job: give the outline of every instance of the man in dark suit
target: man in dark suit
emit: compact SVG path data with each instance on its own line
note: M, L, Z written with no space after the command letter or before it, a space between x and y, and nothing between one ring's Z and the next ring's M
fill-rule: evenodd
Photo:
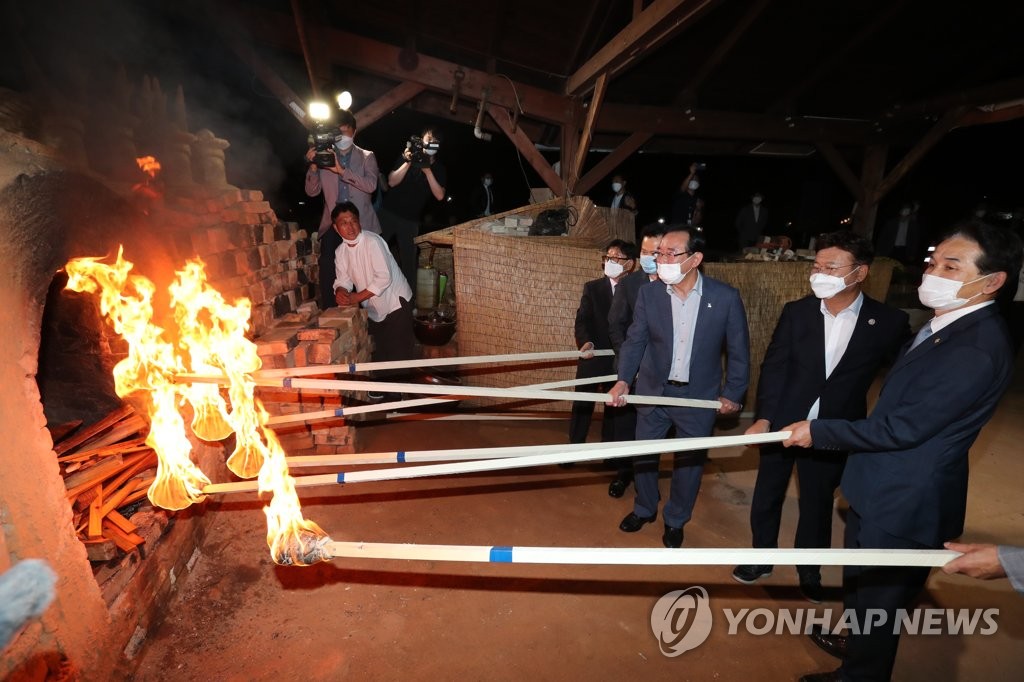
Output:
M759 192L755 192L751 198L751 202L738 211L734 223L737 241L740 249L753 246L760 241L760 237L767 234L767 211L763 204L763 195Z
M585 355L578 361L576 379L592 378L613 374L613 356L594 357L589 351L611 348L608 319L614 291L620 281L634 269L636 261L636 247L633 243L616 239L609 243L602 258L604 271L603 277L585 283L581 300L575 319L575 340L579 349ZM586 441L594 409L594 402L573 402L569 432L569 443L582 443ZM632 423L618 423L623 410L618 408L607 408L602 423L602 442L631 439L633 434L623 436L622 431L631 429ZM598 390L607 390L607 384L598 384ZM591 385L581 388L586 392L595 390Z
M1013 234L974 220L955 227L933 252L918 291L921 303L936 312L891 368L871 416L860 420L815 419L782 427L793 432L785 444L851 452L840 486L850 505L845 536L846 548L920 549L939 548L962 533L966 508L969 448L992 415L1011 378L1014 363L1008 332L994 302L1002 290L1014 291L1022 257L1021 241ZM899 638L892 626L899 608L908 608L921 591L929 574L928 568L847 566L844 571L845 606L864 624L869 609L875 618L885 612L887 625L845 637L822 634L812 635L816 645L843 658L843 665L834 672L804 676L803 680L890 680Z
M738 413L749 381L749 335L744 309L737 289L698 273L704 243L695 228L686 226L668 230L660 243L657 259L659 277L663 283L640 288L632 322L618 359L618 380L609 393L608 405L623 405L635 377L637 394L721 401L720 414ZM702 475L706 450L675 455L670 496L664 511L665 531L661 540L666 547L681 547L683 540L683 526L691 518ZM674 425L677 437L702 437L711 434L716 414L712 409L638 406L637 440L663 438ZM620 523L620 530L633 533L656 519L659 501L658 478L659 456L639 456L633 466L637 493L633 511ZM721 358L723 345L728 356L724 385Z
M608 316L608 328L612 347L617 356L633 319L633 313L637 296L640 288L658 280L656 260L656 254L665 230L664 226L658 222L643 227L639 251L639 261L640 269L624 277L616 288ZM609 496L621 499L633 479L633 457L625 457L616 459L617 474L609 485ZM630 404L621 408L622 440L631 440L635 439L636 421L636 411Z
M844 230L821 238L810 280L813 294L785 305L762 364L754 423L746 434L766 433L796 420L822 418L861 419L866 415L866 394L882 363L893 358L910 333L907 314L865 296L861 290L874 256L870 240ZM833 498L846 462L845 454L817 450L797 451L774 444L762 446L750 517L754 548L777 548L780 522L788 484L795 463L799 481L799 518L795 541L796 548L831 547ZM800 590L809 601L820 604L822 596L820 566L799 566ZM772 565L746 565L735 568L733 578L746 585L772 573Z

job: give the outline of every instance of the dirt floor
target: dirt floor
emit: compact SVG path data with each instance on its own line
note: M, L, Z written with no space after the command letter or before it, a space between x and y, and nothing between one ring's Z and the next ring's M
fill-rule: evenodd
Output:
M136 680L390 680L636 679L655 680L792 680L809 672L833 670L838 664L802 635L730 633L723 609L794 609L812 606L795 591L795 569L783 567L754 587L733 582L730 567L620 567L341 560L304 568L274 566L267 549L261 504L251 495L211 504L206 512L217 516L192 574L181 577L179 594L161 629L151 634L140 657ZM606 495L611 473L596 464L565 470L555 466L491 474L321 488L302 493L304 512L337 540L447 544L660 547L661 520L632 535L617 530L620 519L632 509L632 488L618 501ZM1004 581L984 583L934 572L923 605L944 608L999 608L998 631L991 635L903 636L894 680L1018 680L1024 665L1024 600ZM971 452L972 476L966 540L1024 544L1024 515L1019 496L1024 464L1019 456L1024 430L1024 373L1018 372L1017 382ZM748 547L750 499L758 460L754 448L713 451L693 520L685 529L687 547ZM362 426L360 437L363 451L565 443L566 421L419 421ZM709 592L714 625L706 642L676 658L663 655L650 627L651 610L662 594L699 585ZM841 611L839 567L823 568L828 600L816 609ZM782 543L791 542L795 525L794 487L783 518ZM842 535L842 504L835 518L836 546ZM747 419L720 433L741 433Z

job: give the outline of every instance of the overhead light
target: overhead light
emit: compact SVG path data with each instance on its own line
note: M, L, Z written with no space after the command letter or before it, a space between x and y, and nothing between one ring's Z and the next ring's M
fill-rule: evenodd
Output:
M330 117L330 107L324 102L310 102L308 106L308 111L311 118L316 121L327 121Z
M339 108L343 110L348 110L352 105L353 101L352 96L349 91L344 91L337 95L336 100Z

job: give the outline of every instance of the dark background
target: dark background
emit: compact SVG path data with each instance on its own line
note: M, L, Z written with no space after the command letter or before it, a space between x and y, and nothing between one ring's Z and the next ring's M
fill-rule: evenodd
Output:
M144 74L156 75L169 95L179 83L184 87L190 131L208 128L232 143L227 152L229 181L241 187L263 190L280 216L313 227L320 213L319 198L308 199L302 190L307 133L222 42L214 30L195 19L200 7L188 1L174 6L151 0L99 0L92 2L17 3L18 22L5 21L0 34L0 86L24 92L33 87L15 43L13 32L27 46L52 84L78 100L109 96L105 80L123 66L131 83L138 84ZM755 189L764 192L772 232L789 234L802 247L808 236L836 228L852 208L853 198L819 155L802 158L727 156L705 158L637 153L621 166L640 207L638 225L664 217L691 160L707 162L700 192L706 203L705 224L712 246L729 246L734 216ZM1016 121L954 130L924 157L880 205L877 226L896 214L903 201L920 200L926 227L936 231L969 214L983 201L990 207L989 218L1010 222L1009 213L1023 207L1021 159L1024 148L1024 123ZM427 223L439 228L469 218L468 197L484 171L493 172L498 208L509 209L528 202L528 187L543 184L510 142L497 131L491 143L475 139L471 121L459 124L400 109L358 133L357 144L375 152L383 172L390 170L409 136L431 125L444 138L439 160L448 166L448 201L428 208ZM309 97L305 73L280 64L280 73L302 97ZM609 176L590 192L596 203L606 204L611 195ZM890 148L890 169L908 149ZM348 88L344 75L338 76L329 93ZM353 90L355 112L370 102ZM584 171L604 156L592 151ZM850 168L859 173L860 159L850 156ZM557 160L557 152L547 151L549 161Z

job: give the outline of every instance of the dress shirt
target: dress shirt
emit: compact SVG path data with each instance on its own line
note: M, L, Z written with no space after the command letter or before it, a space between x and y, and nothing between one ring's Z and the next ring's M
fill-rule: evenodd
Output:
M337 247L335 259L336 270L335 291L339 288L349 291L354 287L356 291L369 290L375 295L361 302L361 306L367 309L369 319L380 323L387 315L401 307L401 299L412 300L412 291L397 263L391 255L386 242L379 234L362 231L357 244L353 246L343 243Z
M687 295L685 299L680 296L671 285L665 285L671 300L673 333L673 352L668 379L683 382L689 381L694 330L701 302L703 285L702 277L698 271L696 284Z
M834 315L827 309L826 300L822 299L820 308L823 318L825 337L825 375L826 379L830 376L846 351L856 325L863 302L863 293L859 293L853 303ZM808 420L817 419L820 409L820 396L811 407L807 416Z
M995 304L995 300L990 300L981 303L965 306L932 318L930 321L932 333L932 335L961 318L984 307Z

